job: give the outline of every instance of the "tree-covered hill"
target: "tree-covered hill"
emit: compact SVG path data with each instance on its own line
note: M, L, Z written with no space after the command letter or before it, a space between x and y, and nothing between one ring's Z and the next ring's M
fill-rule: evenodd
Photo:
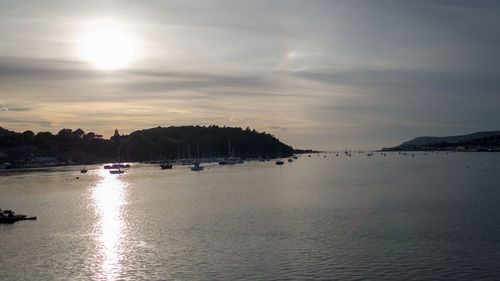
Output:
M283 156L293 154L293 148L281 142L270 134L256 132L255 130L237 128L233 127L206 126L185 126L181 127L159 127L143 130L136 131L127 136L118 137L121 149L121 154L126 157L136 160L159 159L170 159L190 157L204 157L227 156L232 155L244 158L266 155L276 156L281 153ZM115 136L110 139L115 140Z
M418 151L423 150L435 151L442 150L451 151L449 150L470 151L500 151L500 131L486 131L484 132L480 132L464 135L440 137L418 137L406 142L405 142L398 146L390 148L383 148L383 150L388 151L414 150Z
M38 161L42 158L55 158L59 161L71 161L75 163L91 163L117 160L128 161L160 160L193 157L221 157L232 156L244 158L266 156L287 156L293 153L293 148L281 142L273 136L264 132L260 133L249 128L223 127L213 125L207 127L203 126L159 127L135 131L128 135L119 135L118 131L109 139L105 139L101 136L92 132L86 133L82 130L61 129L56 136L49 132L40 132L35 134L31 131L19 133L0 128L0 161L6 161L18 163L28 163Z

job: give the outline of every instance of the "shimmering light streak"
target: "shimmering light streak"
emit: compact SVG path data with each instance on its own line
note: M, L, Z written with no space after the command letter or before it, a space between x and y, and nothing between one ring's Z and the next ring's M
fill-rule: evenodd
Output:
M123 257L121 254L121 245L124 228L125 226L121 212L121 209L125 202L124 195L126 184L121 180L119 175L112 175L106 170L100 170L100 180L93 192L93 198L96 206L95 210L98 217L95 229L99 246L96 254L101 262L101 267L97 274L97 279L108 280L117 280L121 271L121 261Z

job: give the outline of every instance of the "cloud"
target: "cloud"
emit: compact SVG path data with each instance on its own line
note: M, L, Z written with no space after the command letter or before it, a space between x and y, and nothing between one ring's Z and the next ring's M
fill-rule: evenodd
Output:
M391 128L390 136L397 135L397 131L404 135L410 127L414 135L436 133L441 135L445 132L464 132L489 128L496 129L500 115L496 109L500 103L500 97L496 93L500 93L500 77L495 72L485 75L466 72L450 72L406 70L399 70L368 70L320 72L295 72L290 74L300 78L319 82L326 85L339 86L345 91L355 93L340 97L332 96L323 98L320 103L308 109L309 119L320 120L333 120L332 127L337 128L336 124L349 123L352 128L357 127L373 136L387 131Z
M32 109L30 108L22 107L20 108L11 108L8 110L13 111L29 111Z
M6 123L7 124L11 124L16 126L21 125L28 125L27 129L31 125L36 125L47 128L52 126L52 122L48 121L39 120L27 119L17 119L6 117L0 117L0 122Z
M61 59L44 59L33 57L12 57L0 56L0 79L7 81L16 81L26 79L34 79L35 81L46 80L54 81L95 78L102 77L102 74L92 70L87 66L81 62Z
M8 109L3 101L0 101L0 111L7 111L10 109Z
M28 107L16 107L16 105L11 104L7 104L0 100L0 112L3 111L18 112L29 111L32 109Z
M422 95L444 96L469 96L473 94L477 97L479 96L483 98L487 97L496 98L494 94L500 91L500 72L479 73L471 72L464 70L452 72L412 70L404 69L382 70L358 69L359 70L335 71L311 71L289 72L288 74L299 78L313 80L327 84L349 86L367 89L373 89L373 92L383 93L402 96L406 95L411 96L414 92L418 92Z
M288 128L277 126L272 126L268 128L270 128L270 129L278 131L288 131Z

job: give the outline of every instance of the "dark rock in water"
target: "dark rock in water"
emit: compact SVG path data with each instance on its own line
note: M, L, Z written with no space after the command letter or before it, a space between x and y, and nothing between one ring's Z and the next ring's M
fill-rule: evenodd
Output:
M9 210L5 210L2 212L1 208L0 210L0 223L13 223L17 221L24 220L35 220L38 218L36 217L28 217L25 215L16 215L13 211Z

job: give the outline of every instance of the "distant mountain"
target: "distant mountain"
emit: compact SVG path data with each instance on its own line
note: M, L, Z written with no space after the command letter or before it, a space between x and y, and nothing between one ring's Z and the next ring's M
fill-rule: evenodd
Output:
M478 132L470 134L464 135L455 136L439 137L433 137L425 136L416 138L407 142L404 142L401 146L421 145L437 143L442 142L454 143L475 140L487 137L496 136L500 135L500 131L486 131L484 132Z
M464 135L440 137L424 136L415 138L409 141L405 142L398 146L390 148L383 148L383 150L390 151L413 150L451 150L474 151L500 151L500 131L485 131Z

